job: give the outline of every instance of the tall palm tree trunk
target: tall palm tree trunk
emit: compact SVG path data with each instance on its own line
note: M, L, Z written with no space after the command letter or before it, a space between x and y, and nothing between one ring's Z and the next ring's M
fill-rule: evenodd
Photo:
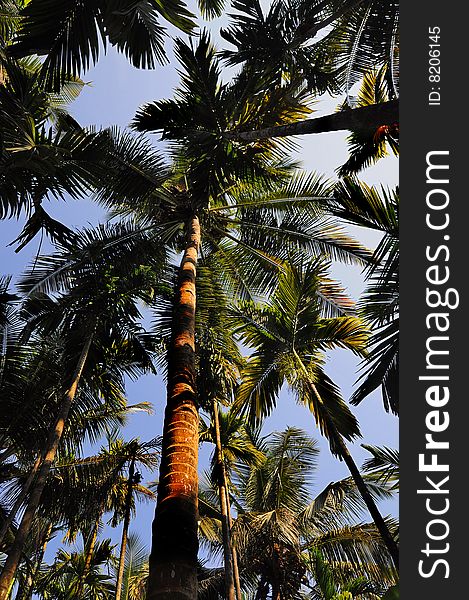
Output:
M40 468L14 541L7 558L0 579L0 600L6 600L11 589L25 543L28 535L52 465L55 459L58 447L61 440L70 409L76 394L77 388L87 359L93 336L90 335L83 348L73 376L72 383L63 400L53 428L50 433L47 445L47 450Z
M334 441L340 450L340 456L344 461L348 468L360 494L362 497L379 532L397 570L399 566L399 551L397 545L374 500L370 493L356 464L342 437L331 418L327 416L328 420L328 426L333 433L334 437ZM313 392L319 401L323 404L321 397L315 385L310 383Z
M27 495L35 478L43 459L43 455L41 453L37 458L19 495L4 522L0 531L0 544L2 543L4 538L13 522Z
M187 224L185 252L181 261L173 310L172 333L168 355L167 400L165 415L157 504L153 526L153 541L149 564L149 577L147 600L197 600L198 508L198 410L196 394L195 345L196 271L201 234L198 216L193 216Z
M242 600L242 594L240 580L239 566L236 546L233 544L232 537L231 540L231 549L233 565L233 571L237 600ZM230 531L231 532L233 524L228 487L227 483L225 480L226 499ZM226 471L225 474L226 477Z
M233 562L231 542L230 527L227 502L227 480L221 440L220 429L218 406L218 401L214 398L212 404L212 408L215 430L216 454L217 476L219 492L221 514L222 516L222 531L224 559L225 587L225 592L227 600L236 600L233 567Z
M228 132L225 137L251 142L270 138L319 133L343 130L373 130L383 125L390 125L399 121L398 100L394 100L363 107L349 109L312 119L308 119L285 125L275 126L255 131L241 132Z
M76 594L78 600L80 600L83 594L87 575L88 575L90 568L99 531L99 528L104 509L101 505L99 513L93 526L90 539L86 549L85 563Z
M128 532L130 523L132 500L132 496L135 471L135 461L133 458L130 463L125 504L125 510L122 535L119 560L118 575L116 585L116 589L115 600L120 600L122 592L122 586L124 573L126 549L127 547Z

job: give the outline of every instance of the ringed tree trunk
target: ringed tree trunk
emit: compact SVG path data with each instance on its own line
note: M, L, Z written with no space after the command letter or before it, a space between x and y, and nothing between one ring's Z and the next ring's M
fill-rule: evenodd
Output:
M180 266L173 309L172 332L168 354L167 391L167 404L165 412L157 502L153 524L152 547L149 562L149 579L146 600L197 600L198 506L198 408L196 395L195 342L196 272L201 235L198 216L193 216L188 222L186 228L186 246Z
M10 592L26 541L42 495L43 491L60 443L71 406L75 397L78 386L91 346L93 335L90 335L83 348L72 379L72 384L64 397L55 422L49 436L43 462L40 467L27 505L0 577L0 600L7 600Z
M125 511L122 534L120 551L118 573L116 588L115 600L120 600L122 592L122 586L124 573L126 549L127 545L128 533L130 523L132 498L135 470L135 461L133 458L130 463L125 504Z
M363 107L349 109L312 119L308 119L285 125L275 126L255 131L237 132L230 132L226 133L227 138L250 142L277 137L320 133L343 130L373 130L383 125L390 125L399 121L399 108L398 99Z
M230 525L228 512L227 495L227 480L223 455L223 450L221 441L218 404L217 400L214 398L212 404L212 408L215 430L216 454L216 464L218 487L222 520L222 531L224 559L225 587L225 592L227 600L236 600L235 592L234 569L231 542ZM237 600L241 600L240 596Z

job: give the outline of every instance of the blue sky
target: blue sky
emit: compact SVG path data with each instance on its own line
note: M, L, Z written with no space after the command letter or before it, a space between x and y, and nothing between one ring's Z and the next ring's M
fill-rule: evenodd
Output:
M171 97L178 79L171 51L171 43L168 39L167 46L170 63L153 71L140 71L131 67L124 58L111 50L101 58L98 65L83 76L88 85L72 107L72 113L82 125L92 124L102 127L113 125L124 127L130 122L139 105L152 100ZM319 492L330 482L348 476L347 468L331 456L327 444L319 439L311 413L299 405L283 389L275 412L265 423L265 432L284 428L287 424L301 427L317 438L321 447L320 463L314 488ZM144 441L161 434L165 395L164 384L159 377L147 376L136 382L131 382L128 387L129 403L148 401L154 405L154 415L134 415L124 433L128 438L138 436ZM313 170L332 178L336 167L346 161L347 153L344 131L300 137L298 155L306 170ZM384 412L379 392L375 393L353 410L359 420L365 444L398 447L398 420ZM38 241L34 240L28 247L18 254L6 245L19 234L23 221L22 217L19 222L13 220L0 222L0 262L3 274L18 274L37 251ZM103 216L102 210L88 200L62 202L53 200L46 209L54 216L72 228L98 222ZM326 370L341 388L345 398L349 398L357 377L357 359L350 353L341 350L328 354ZM364 171L361 179L371 184L395 186L398 180L398 161L394 158L386 158L374 167ZM358 298L363 288L363 279L357 267L334 266L333 275L343 283L353 298ZM146 544L150 542L154 506L141 505L132 528L139 533ZM317 105L318 115L333 112L339 100L323 99ZM355 227L354 234L371 247L377 243L376 237ZM351 450L359 465L369 455L356 443ZM383 512L397 514L397 502L393 501L382 505ZM210 448L201 448L201 467L206 466ZM119 527L112 535L116 542L121 534ZM226 20L221 19L210 26L215 29ZM158 143L157 136L153 136L154 143Z

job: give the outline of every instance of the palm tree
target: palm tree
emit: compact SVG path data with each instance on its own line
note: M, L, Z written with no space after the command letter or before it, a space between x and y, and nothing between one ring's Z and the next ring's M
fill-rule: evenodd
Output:
M33 535L28 536L28 546L32 546L32 550L28 547L26 552L29 562L25 561L25 575L19 578L16 596L17 600L31 600L35 583L39 577L46 550L49 543L56 533L57 529L51 522L46 519L36 519Z
M8 51L9 55L17 57L29 56L35 54L45 57L41 71L41 77L48 89L55 89L63 83L64 74L79 75L97 61L100 53L108 44L124 54L134 67L153 69L157 63L163 63L166 58L164 47L165 29L160 22L161 17L187 33L191 32L195 24L190 13L183 2L179 0L169 3L156 3L146 0L137 4L123 0L111 5L105 0L83 3L77 7L71 4L63 3L58 4L53 0L33 0L22 3L20 26Z
M123 577L122 600L145 600L145 591L148 575L148 550L141 542L137 534L131 532L128 537L127 550L125 560Z
M155 271L148 267L134 268L131 258L138 246L134 237L130 245L120 244L118 251L113 244L122 238L122 228L118 227L107 231L103 228L95 232L86 232L79 238L75 247L51 257L38 258L35 267L23 281L23 289L29 292L31 299L32 324L46 332L61 330L65 343L65 355L69 362L66 389L57 408L54 422L49 432L47 443L42 453L37 474L28 503L0 578L0 596L2 600L7 597L30 528L50 471L55 458L82 375L86 369L89 356L98 359L100 347L116 348L126 341L128 365L129 352L137 351L144 368L152 368L136 322L141 317L135 302L141 300L150 302L157 283ZM38 297L32 296L45 289L63 293L57 300L43 294ZM154 261L159 259L155 256L147 261L161 269ZM143 246L139 247L143 258ZM156 250L153 243L152 252Z
M249 116L263 122L280 122L298 117L298 105L285 100L277 107L278 98L266 94L249 102L251 96L221 82L219 62L207 36L202 35L197 46L188 46L179 40L175 45L183 70L182 81L174 100L157 102L143 107L135 118L134 127L141 131L163 131L163 136L170 140L178 170L169 189L170 197L155 202L150 194L140 213L145 213L144 222L158 228L172 246L182 253L168 333L167 399L157 504L150 561L149 598L193 598L196 593L197 546L197 454L198 412L196 391L195 338L196 280L199 251L216 254L224 267L219 279L249 293L247 282L254 275L259 281L266 280L266 266L275 272L279 265L274 253L285 254L299 248L327 248L341 257L366 259L366 252L330 225L320 231L317 210L312 221L290 200L282 203L281 198L291 199L293 190L300 196L317 197L324 186L315 178L285 184L286 172L283 154L270 142L242 146L220 137L220 133ZM256 180L256 186L248 188L245 183Z
M269 89L280 89L288 81L299 90L307 90L317 96L325 92L336 94L345 88L348 108L336 113L283 126L261 127L254 123L244 130L240 128L226 135L232 139L251 141L287 136L342 130L349 130L363 135L398 123L397 78L398 41L397 37L398 3L393 0L351 0L347 2L318 2L314 6L307 0L293 3L282 0L275 0L265 15L259 1L236 0L232 5L240 12L232 15L233 21L230 27L222 32L223 37L237 49L227 50L222 53L229 65L244 64L241 79L254 77ZM386 64L392 77L388 78L390 100L356 108L350 100L350 88L369 71ZM332 24L332 30L317 41L314 36Z
M332 453L345 462L396 566L398 562L397 546L368 489L343 439L350 441L359 435L358 423L341 397L339 390L323 369L324 350L343 347L363 356L367 337L366 329L360 320L352 316L321 317L324 307L321 278L327 274L327 265L320 261L313 261L303 267L287 265L274 294L264 306L242 305L236 316L239 323L238 332L243 342L255 349L247 364L236 403L239 409L249 413L252 419L261 418L269 414L275 406L282 385L285 381L301 403L305 404L312 412L319 430L328 439ZM334 312L350 311L350 306L342 301L342 305L331 306ZM330 311L331 305L325 307Z
M113 440L96 455L78 459L68 456L64 456L56 462L42 496L39 510L67 529L67 539L74 540L78 531L82 532L84 541L85 561L82 578L83 585L77 589L77 597L81 598L101 524L106 512L113 512L112 525L124 520L120 558L120 562L124 563L128 529L131 513L135 508L135 500L155 500L153 492L139 482L135 469L135 465L153 470L157 464L157 441L143 443L136 439L126 442L119 440ZM128 464L134 469L134 476L131 481L124 475Z
M8 506L8 514L2 524L0 535L1 541L16 517L18 511L23 505L41 462L42 451L47 441L47 433L52 424L52 419L62 398L62 384L67 367L63 354L63 348L58 337L49 335L44 338L36 336L25 345L16 341L14 345L10 345L5 366L1 395L2 407L0 414L0 437L2 449L2 465L6 468L14 458L15 470L8 475L2 495ZM105 360L96 366L92 381L83 380L74 400L60 448L60 455L65 454L70 464L69 456L82 447L85 440L93 443L117 427L121 427L131 412L149 409L145 403L129 406L124 395L124 383L121 372L112 367L111 361L123 365L127 363L126 369L130 375L138 375L138 365L131 365L128 347L114 347L105 353ZM71 496L66 492L55 496L55 500ZM24 327L22 320L16 329ZM68 500L66 506L71 508L72 502Z
M314 558L320 550L337 583L344 585L354 578L365 576L381 590L394 583L396 575L382 541L374 525L354 523L364 506L351 479L331 483L313 499L311 495L311 480L316 467L318 451L316 442L299 429L289 427L281 432L275 432L259 441L259 449L265 453L267 459L261 464L240 469L235 495L237 514L232 531L240 549L240 565L244 590L259 600L270 598L294 600L304 598L302 593L315 582ZM211 578L204 583L204 588L209 586L220 595L206 597L222 597L219 573L213 572ZM215 552L219 546L220 539L211 533L209 545ZM210 531L207 523L201 532Z
M227 595L231 594L233 598L242 599L239 572L237 551L233 544L231 537L232 520L230 495L233 488L231 473L236 463L253 464L259 464L263 462L264 456L262 452L256 448L247 429L247 423L232 411L220 412L218 402L213 402L210 422L201 421L201 428L199 438L200 442L207 442L216 445L211 460L211 482L218 490L222 529L226 590L232 589Z
M77 594L82 582L83 573L86 560L86 553L77 549L71 552L59 548L54 563L44 570L37 582L37 592L42 600L66 600L66 598L78 598ZM97 543L86 577L83 598L87 600L112 600L114 589L111 576L103 573L104 567L110 567L114 562L113 547L108 539Z
M225 592L228 600L235 600L236 596L240 599L239 581L236 554L232 547L230 531L230 514L226 468L221 437L220 420L219 403L228 405L233 397L233 390L237 383L242 357L227 327L226 308L223 291L211 277L210 269L206 266L199 269L199 282L196 335L197 369L197 387L202 406L211 416L212 423L211 427L202 420L199 432L199 442L210 441L215 444L216 449L212 458L212 473L214 484L218 486L220 508L222 518L225 583ZM217 297L217 305L212 301ZM242 443L238 434L238 441Z
M154 452L149 454L149 450L160 445L154 442L142 444L135 440L129 444L131 450L128 461L128 475L123 507L123 524L117 575L115 600L120 600L122 596L123 590L124 574L126 566L126 556L128 537L133 501L134 492L139 489L139 485L141 480L141 475L135 468L137 462L148 467L156 467L156 462L157 458ZM128 580L125 589L128 589ZM123 600L127 600L124 596Z

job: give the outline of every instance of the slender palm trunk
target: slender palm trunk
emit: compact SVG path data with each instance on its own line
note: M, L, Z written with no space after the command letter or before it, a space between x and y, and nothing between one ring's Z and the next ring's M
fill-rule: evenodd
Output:
M226 483L227 479L223 457L223 450L221 441L218 404L217 400L214 398L212 404L212 408L215 430L216 454L216 465L222 523L223 550L224 554L225 590L227 600L235 600L235 589L233 569L233 561L231 543L230 527L227 502L227 488Z
M32 597L34 584L44 558L44 557L52 530L53 526L51 522L47 528L42 539L42 542L40 550L35 560L34 568L29 574L25 583L22 591L18 592L17 597L16 595L17 600L31 600Z
M390 554L396 569L399 569L399 552L398 547L392 535L365 483L361 474L355 462L342 437L338 432L335 440L341 451L341 455L348 468L357 487L384 542Z
M43 459L43 455L41 453L37 458L19 495L4 522L0 531L0 544L3 542L4 538L13 522L27 495L35 478Z
M194 216L187 224L185 250L180 267L173 310L172 333L168 354L167 394L157 504L153 526L153 541L149 564L149 577L147 600L197 600L198 508L198 410L196 394L195 349L196 269L201 234L198 217Z
M10 592L23 550L28 535L42 495L50 470L55 459L58 447L61 440L70 409L76 394L77 388L87 359L93 336L89 336L83 348L77 366L73 375L72 384L65 396L59 409L58 415L48 440L46 453L30 495L28 503L13 543L5 563L0 579L0 600L6 600Z
M346 464L359 491L381 536L383 541L389 552L396 569L398 569L399 563L399 551L396 543L389 530L370 493L356 464L335 424L326 409L324 417L327 419L328 430L331 431L335 442L340 451L340 455ZM299 366L303 373L306 381L311 393L315 396L320 404L324 405L322 398L313 382L310 380L308 372L300 356L294 349L294 354Z
M134 479L135 471L135 462L133 458L130 463L125 504L125 510L122 535L119 560L118 575L116 585L116 589L115 600L120 600L122 592L122 586L124 573L126 549L127 545L128 533L130 522Z
M398 547L392 535L365 483L361 474L351 454L346 445L342 436L338 431L334 423L330 417L328 417L328 426L333 433L334 437L334 441L340 450L340 456L344 461L348 468L360 494L362 497L379 532L397 570L399 566L399 552ZM322 404L322 399L315 385L311 383L311 387L313 392Z
M77 599L79 600L82 598L86 581L87 576L89 572L99 531L99 527L104 510L102 505L99 510L99 513L93 526L90 539L88 545L87 543L86 552L85 563L76 594Z
M239 566L236 546L233 544L233 540L230 534L231 549L233 565L233 571L236 594L237 600L242 600L242 594L240 580ZM227 506L228 517L230 532L232 531L233 523L231 512L231 508L230 499L227 480L225 479L226 502ZM225 472L225 478L226 476L226 470Z
M226 136L231 139L237 139L249 142L277 137L320 133L343 130L373 130L383 125L390 125L399 121L398 100L393 100L377 104L342 111L312 119L307 119L294 123L266 128L255 131L226 133Z

